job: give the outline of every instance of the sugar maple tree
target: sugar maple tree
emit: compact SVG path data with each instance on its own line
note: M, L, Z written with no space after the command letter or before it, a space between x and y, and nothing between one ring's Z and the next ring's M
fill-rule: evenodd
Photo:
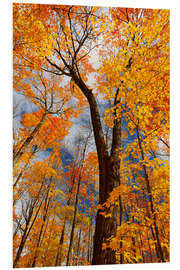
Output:
M169 260L169 144L168 140L169 130L169 11L126 8L106 8L29 4L13 4L13 37L14 91L32 107L25 112L20 113L14 133L14 220L15 224L14 239L14 266L42 266L102 264L149 262L165 262ZM82 117L87 106L89 110L94 139L89 146L90 135L89 126L85 126L86 139L79 146L68 166L64 166L65 160L60 150L64 147L64 140L71 132L75 118ZM98 188L98 207L95 194ZM42 155L48 152L47 159ZM89 205L94 209L88 211Z

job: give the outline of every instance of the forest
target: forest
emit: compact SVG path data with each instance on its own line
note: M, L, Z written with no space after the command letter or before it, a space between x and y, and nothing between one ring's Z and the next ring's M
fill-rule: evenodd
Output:
M69 266L119 264L152 263L169 262L169 158L170 154L169 133L169 10L134 8L78 6L13 3L13 10L13 221L13 268L30 267Z

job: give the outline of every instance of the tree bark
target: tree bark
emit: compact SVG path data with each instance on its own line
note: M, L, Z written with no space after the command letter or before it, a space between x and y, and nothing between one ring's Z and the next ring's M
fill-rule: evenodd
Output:
M105 203L111 193L115 187L119 186L120 182L120 163L119 154L120 150L119 149L121 145L121 123L117 118L114 122L113 135L112 142L111 155L105 155L102 166L99 171L100 176L99 199L99 203L101 204ZM107 218L101 215L101 210L98 210L96 218L96 223L94 239L94 243L92 264L98 265L99 264L116 264L116 258L115 251L109 248L102 251L102 243L108 243L108 238L116 235L117 223L117 207L115 206L111 213L111 217ZM120 206L121 208L121 216L122 214L122 202Z
M119 177L120 161L117 150L119 146L120 140L120 129L119 121L115 119L115 123L113 131L114 134L113 137L111 154L108 154L108 149L105 141L98 108L96 100L93 94L91 89L88 88L80 76L79 72L77 72L65 62L65 59L63 59L65 67L69 70L68 76L72 78L86 98L89 104L92 125L93 127L94 136L98 159L99 169L99 204L105 203L113 189L115 187L119 185ZM94 239L93 254L92 264L98 265L99 264L115 264L116 260L115 251L109 248L102 252L102 244L107 241L108 238L116 235L116 209L114 209L112 213L112 217L106 218L102 216L100 210L97 211L96 220ZM48 59L47 60L51 66L59 71L62 69ZM62 73L66 75L68 74ZM118 90L117 95L118 97ZM116 101L117 103L117 96Z
M120 122L116 118L114 123L112 145L111 153L109 156L107 147L105 143L103 131L101 123L100 116L97 104L94 96L92 92L85 84L80 77L77 76L75 72L71 71L72 78L79 87L87 99L89 104L92 124L97 152L99 165L99 204L104 204L108 198L114 187L118 186L120 177L119 173L120 169L120 162L118 150L121 144L121 132L120 130L121 126ZM114 209L112 213L112 217L105 218L101 213L101 210L98 210L96 217L95 233L94 237L93 256L92 263L93 265L110 264L115 264L116 260L115 251L109 248L103 251L102 250L102 244L106 242L111 236L115 236L117 227L116 222L116 209ZM115 105L117 105L117 98L119 89L116 94Z

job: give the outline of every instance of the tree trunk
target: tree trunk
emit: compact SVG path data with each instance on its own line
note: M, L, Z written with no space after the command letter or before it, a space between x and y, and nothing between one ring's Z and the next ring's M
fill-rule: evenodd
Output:
M26 224L21 240L19 247L17 251L15 259L13 264L13 268L15 268L16 267L20 257L23 249L24 247L24 245L26 241L26 237L28 229L28 226L32 216L33 211L31 211L27 221Z
M114 207L111 213L111 217L106 218L101 214L101 210L98 210L96 218L96 222L94 239L93 256L92 264L96 265L101 264L116 264L116 260L115 251L109 248L103 251L102 250L102 243L108 243L107 239L111 237L116 235L117 223L116 216L117 218L117 207ZM104 161L103 168L100 169L100 178L99 199L99 203L101 204L105 203L113 189L119 185L119 179L120 165L119 158L111 154L111 156L105 158Z
M78 238L77 252L77 253L76 257L77 255L75 264L77 267L78 263L78 259L80 251L80 245L81 237L82 225L80 225L80 228Z
M46 119L47 113L45 112L42 117L42 118L35 128L33 130L30 135L29 135L21 146L19 150L15 153L14 152L13 160L14 165L20 158L23 154L26 148L30 143L33 139L35 135L39 130L42 126L44 122Z
M155 238L157 242L157 255L160 261L161 262L165 262L165 261L164 257L163 252L160 241L159 230L157 225L157 221L156 214L154 209L154 205L151 190L151 188L147 171L146 165L143 164L143 169L145 178L146 186L147 189L150 202L150 206L152 215L153 222L155 233ZM144 153L139 133L139 129L138 126L136 127L137 133L138 143L141 154L142 161L144 161Z
M114 187L119 186L119 170L120 160L117 152L119 140L120 136L119 137L120 132L118 123L117 119L113 129L113 134L112 148L111 155L108 154L108 149L105 141L98 108L96 100L93 94L91 89L88 88L82 79L80 75L78 70L76 71L68 64L59 52L59 54L64 64L69 71L68 75L65 71L64 74L70 76L79 88L86 98L89 104L92 125L93 127L94 137L97 151L99 168L99 203L102 204L106 201ZM114 209L111 217L107 218L103 217L100 210L98 210L96 218L96 222L94 240L93 255L92 264L115 264L116 262L115 251L109 248L102 252L102 244L107 241L108 238L116 235L116 209ZM59 71L62 69L47 58L46 59L51 66ZM117 92L116 99L117 100L118 90Z
M74 234L75 227L76 223L76 218L77 212L78 200L79 192L81 180L81 176L79 176L77 189L75 201L74 210L73 220L72 225L70 237L70 241L68 250L67 257L66 266L70 265L69 264L70 256L73 242Z
M31 218L33 214L33 210L35 209L32 209L28 218L28 221L27 221L25 229L22 237L21 242L20 244L17 252L16 255L13 265L13 269L14 268L16 267L19 260L25 244L31 230L33 226L39 212L42 204L43 200L41 201L34 218L32 221L31 225L30 226L28 230L28 228Z
M83 167L83 165L85 157L86 150L89 138L90 138L91 134L91 129L86 139L83 150L82 154L82 158L80 162L80 171L78 179L77 189L76 194L74 208L74 212L72 226L71 230L70 241L67 256L66 266L70 265L69 264L70 256L73 242L75 226L76 224L76 220L77 210L78 205L79 193L81 181L81 174Z
M26 163L24 167L21 171L16 179L15 184L14 182L13 187L14 189L22 176L24 172L28 166L28 163ZM29 159L30 161L31 159L35 153L37 149L37 146L35 146L33 150Z
M93 222L92 217L90 217L88 229L88 248L87 255L87 259L89 263L91 262L92 258L91 253L92 255L92 224Z
M32 266L30 267L35 267L37 258L38 258L38 249L40 245L42 233L43 233L43 230L47 216L49 208L50 202L50 198L48 199L50 184L49 185L48 190L45 200L45 205L44 210L45 212L43 216L43 222L40 229L39 235L35 249L35 254L33 259ZM51 184L51 181L50 182Z
M117 225L116 224L116 208L114 208L111 214L113 216L106 218L101 214L102 210L98 210L96 218L96 222L94 240L93 255L92 264L94 265L111 264L115 264L116 260L115 251L109 248L102 250L102 244L104 243L108 243L107 239L113 236L115 236L116 232ZM115 178L117 171L114 170L116 163L111 161L111 157L110 157L106 159L105 158L104 166L103 170L100 170L100 184L99 199L99 203L101 204L105 203L113 189L115 186L116 180Z
M116 114L116 110L115 108L114 120L114 124L112 138L111 154L109 155L105 153L103 157L102 165L99 163L100 184L99 191L99 203L104 204L115 187L120 186L120 159L119 157L121 145L121 115L119 120ZM108 243L108 238L116 235L117 223L117 209L116 205L111 212L111 217L106 218L101 215L101 210L98 210L96 219L96 223L94 241L93 255L92 264L98 265L101 264L116 264L116 255L114 250L107 248L102 252L102 243ZM120 101L118 99L119 89L117 89L114 102L115 107ZM121 211L121 216L122 214L122 201L120 205ZM121 223L122 221L122 216L121 217Z
M109 156L107 147L105 143L103 131L101 123L100 116L97 104L94 96L92 92L85 84L82 80L75 72L71 71L71 75L76 84L77 84L87 99L89 104L94 135L98 158L99 168L99 204L104 204L108 198L114 187L119 186L120 173L120 164L119 153L117 150L121 144L121 123L115 118L114 124L113 133L111 154ZM110 264L115 264L116 260L115 251L109 248L103 251L102 250L102 244L106 242L111 236L115 236L117 227L116 222L116 208L114 208L112 213L112 217L105 218L105 217L101 215L101 210L98 210L96 218L95 233L94 237L93 254L92 265ZM117 89L115 101L115 105L117 105L117 98L119 89Z
M67 217L65 213L65 215L63 225L63 226L61 234L59 241L59 246L57 252L55 263L54 267L55 266L61 266L62 254L62 249L64 241L64 237L66 226L66 221ZM73 188L74 187L76 171L75 168L75 164L74 162L73 168L72 175L71 173L72 185L70 186L69 193L67 202L67 206L69 206L71 201Z
M81 172L83 168L84 158L85 160L85 154L89 138L90 138L91 134L91 129L88 136L86 139L84 147L82 154L82 157L80 167L80 172L78 180L76 195L75 199L74 210L73 220L72 227L71 231L70 240L67 256L66 266L70 265L69 264L70 256L73 242L75 226L76 224L76 219L78 203L79 195L81 180Z

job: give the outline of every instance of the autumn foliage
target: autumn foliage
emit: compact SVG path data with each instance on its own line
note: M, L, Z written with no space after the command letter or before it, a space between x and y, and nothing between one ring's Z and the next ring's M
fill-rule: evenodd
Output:
M13 80L14 102L13 153L13 267L21 267L106 264L127 264L169 261L169 91L169 10L163 10L124 8L112 8L27 4L13 4Z

